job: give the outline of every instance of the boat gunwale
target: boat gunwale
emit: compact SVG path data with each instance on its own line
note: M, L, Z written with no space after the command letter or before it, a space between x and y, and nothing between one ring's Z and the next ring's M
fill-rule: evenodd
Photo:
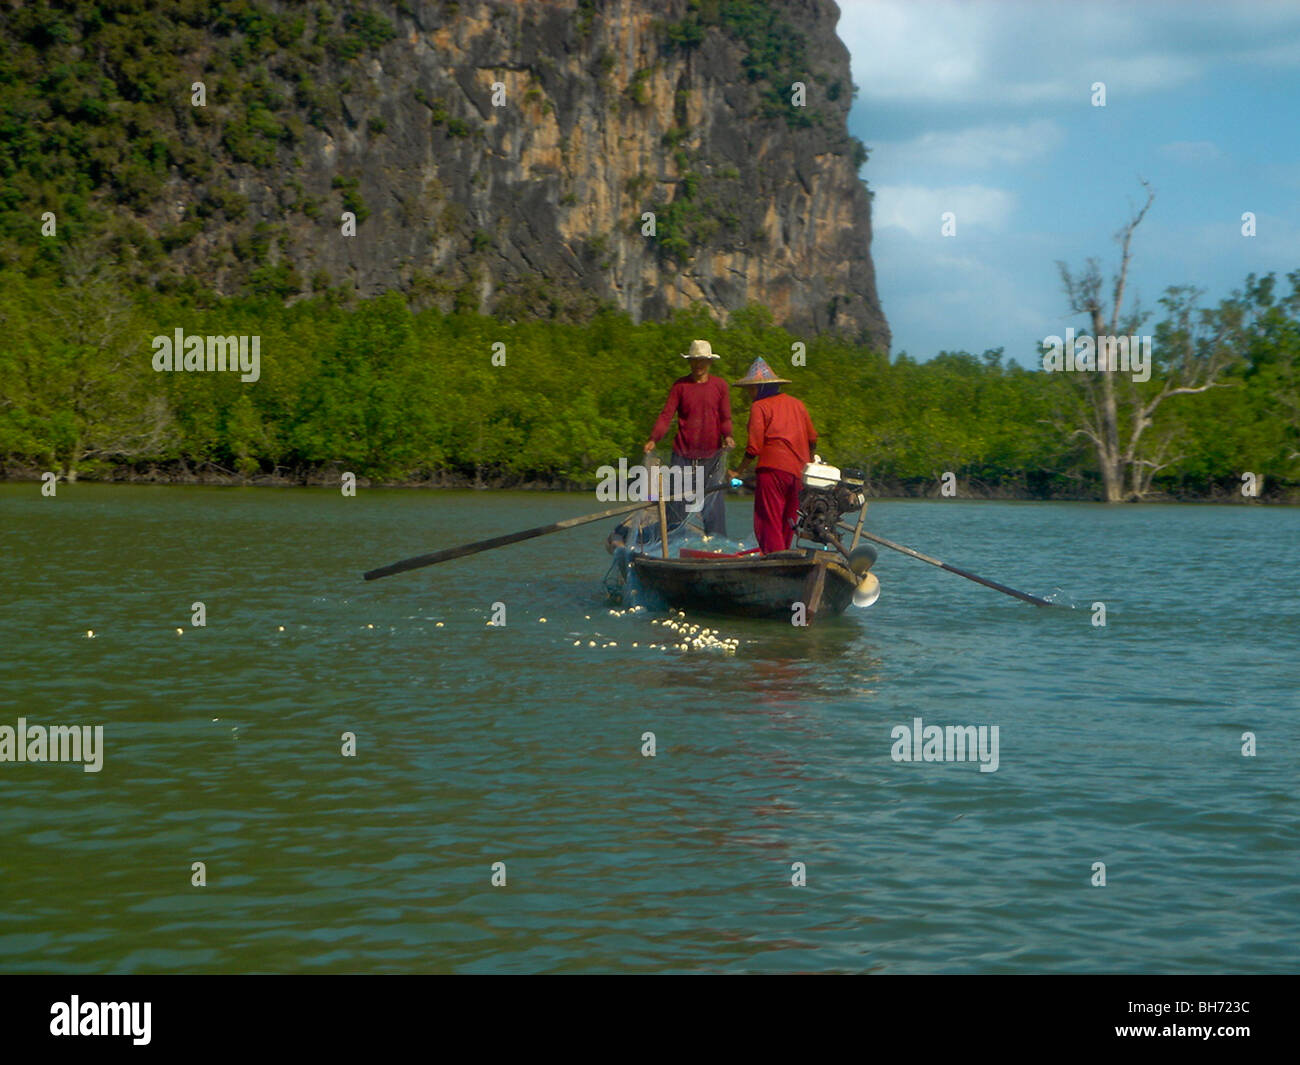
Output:
M858 579L842 560L813 548L805 548L801 555L795 556L793 552L785 557L773 557L777 554L755 557L741 557L710 559L690 558L664 558L642 553L634 553L629 560L629 564L638 567L642 565L660 569L703 571L712 569L753 571L774 570L796 568L805 569L821 565L838 577L848 580L856 586Z

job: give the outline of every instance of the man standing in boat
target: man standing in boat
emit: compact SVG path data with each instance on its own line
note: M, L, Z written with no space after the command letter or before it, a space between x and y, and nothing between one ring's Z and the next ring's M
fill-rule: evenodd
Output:
M692 340L689 351L680 356L690 361L690 372L673 383L664 407L643 449L648 455L666 434L675 414L679 427L672 448L671 465L677 467L697 467L696 482L706 489L722 483L726 475L727 452L734 447L729 390L726 381L711 374L712 363L720 357L711 350L709 340ZM702 515L706 535L726 536L724 492L715 492L705 497ZM675 501L668 504L669 525L679 524L685 517L685 502Z
M747 431L746 458L733 476L741 477L756 460L757 466L754 518L755 535L762 554L790 549L793 540L804 467L813 458L813 449L818 437L806 407L798 399L780 393L780 385L791 382L776 376L761 356L753 362L744 378L734 386L746 388L752 402Z

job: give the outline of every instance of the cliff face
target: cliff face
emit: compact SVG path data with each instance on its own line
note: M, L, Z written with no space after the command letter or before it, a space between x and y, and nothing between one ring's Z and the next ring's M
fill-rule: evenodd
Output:
M887 350L890 336L878 303L870 253L870 197L856 173L865 151L845 130L852 91L847 51L834 33L839 9L829 0L417 0L323 4L214 2L196 16L192 0L173 9L147 4L177 38L156 44L157 84L139 89L146 75L121 60L112 76L123 96L153 107L166 139L166 172L153 185L148 154L133 178L134 214L161 243L167 268L231 292L251 284L285 297L349 281L364 296L399 287L419 302L511 315L580 316L612 303L641 321L699 301L722 314L756 301L793 330L844 330ZM68 29L73 58L90 56L103 26ZM191 83L205 81L206 107L192 107ZM345 209L358 216L355 236L339 231ZM805 85L805 106L791 103L793 82Z

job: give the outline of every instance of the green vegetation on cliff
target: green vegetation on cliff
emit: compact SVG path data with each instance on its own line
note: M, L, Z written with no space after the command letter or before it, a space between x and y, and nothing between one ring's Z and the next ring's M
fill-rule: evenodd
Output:
M255 0L37 0L0 11L0 265L49 266L61 242L36 239L44 211L54 213L61 234L79 227L107 234L120 247L131 247L136 278L184 283L163 269L168 254L198 237L212 221L242 219L247 204L227 183L224 164L246 164L266 170L303 141L304 119L316 125L341 114L344 85L320 86L310 74L329 58L346 62L382 45L396 33L390 21L358 4L304 4L283 8ZM186 217L153 234L135 218L176 189L174 178L180 178ZM258 262L245 262L245 289L255 293L264 288ZM192 106L192 85L202 82L205 106ZM220 130L214 154L207 127Z

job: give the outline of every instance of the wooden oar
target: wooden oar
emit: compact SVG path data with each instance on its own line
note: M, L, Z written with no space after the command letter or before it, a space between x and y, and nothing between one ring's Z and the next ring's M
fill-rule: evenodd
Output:
M410 558L368 571L364 575L365 580L372 580L474 554L597 521L658 505L657 500L647 503L635 503L584 516L567 519L547 525L496 537ZM706 494L724 489L729 486L725 483L704 490Z
M999 583L982 577L871 533L864 529L860 532L862 537L985 586L1041 607L1057 607L1061 605L1028 593L1022 592ZM839 526L849 532L854 530L841 522Z

